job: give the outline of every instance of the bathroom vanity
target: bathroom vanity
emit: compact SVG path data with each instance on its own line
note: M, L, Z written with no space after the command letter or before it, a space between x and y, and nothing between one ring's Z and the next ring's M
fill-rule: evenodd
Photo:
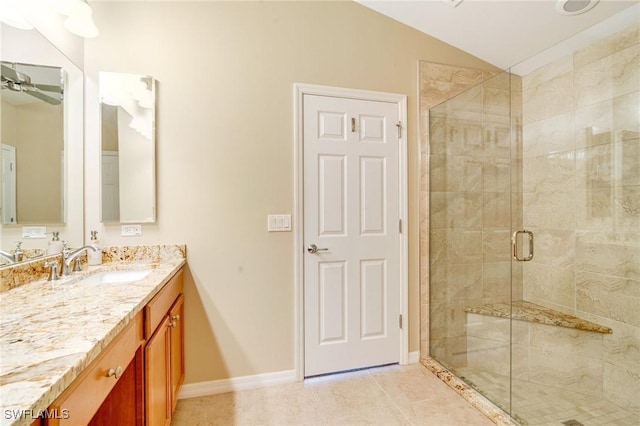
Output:
M184 313L183 274L185 261L183 257L157 259L153 262L109 262L57 281L37 280L0 293L0 353L0 378L1 425L168 425L184 378ZM123 282L106 282L88 279L99 275L112 277L127 276ZM147 273L144 277L129 281L129 270Z

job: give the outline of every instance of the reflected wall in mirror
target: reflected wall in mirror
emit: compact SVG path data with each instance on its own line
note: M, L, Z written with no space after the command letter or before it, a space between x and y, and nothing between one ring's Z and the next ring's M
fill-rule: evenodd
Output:
M62 68L38 65L4 62L0 62L1 74L1 104L2 180L1 189L2 193L1 216L3 224L52 224L64 222L64 119L63 94L65 72Z
M21 242L26 261L32 253L36 253L47 247L54 231L59 233L61 240L67 240L70 247L80 247L83 243L84 185L83 180L84 158L83 142L84 132L84 80L82 70L37 30L21 30L0 22L0 54L2 81L0 93L0 143L15 148L6 148L6 152L15 151L16 182L15 197L16 214L9 213L5 224L0 211L0 251L9 252L14 250L17 242ZM23 238L23 227L31 225L46 226L47 235L43 238ZM74 35L65 39L79 51L84 49L82 39ZM4 208L6 193L0 196L0 207ZM5 150L2 150L2 163L14 162L5 158ZM70 33L60 25L60 36ZM22 96L27 102L23 106L16 96ZM0 257L0 267L4 261L4 257ZM60 105L54 105L60 99Z
M155 80L149 76L121 73L99 72L99 92L101 112L101 151L102 155L101 170L101 222L154 222L156 218L155 157Z

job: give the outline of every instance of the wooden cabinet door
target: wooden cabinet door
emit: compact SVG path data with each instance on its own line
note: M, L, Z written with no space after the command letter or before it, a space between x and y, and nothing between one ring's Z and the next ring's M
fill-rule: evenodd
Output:
M170 397L168 384L170 379L169 374L170 350L170 334L169 329L170 318L166 316L154 334L148 342L145 348L145 383L146 393L145 397L146 413L146 424L149 426L155 426L168 425L170 421Z
M172 307L169 313L171 327L170 332L171 349L170 354L171 399L171 413L175 410L178 397L178 393L184 379L185 370L184 365L184 296L180 295Z

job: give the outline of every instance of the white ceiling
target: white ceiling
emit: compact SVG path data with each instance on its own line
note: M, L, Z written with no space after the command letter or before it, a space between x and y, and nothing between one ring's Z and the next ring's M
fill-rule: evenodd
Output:
M454 46L503 69L528 61L520 67L520 74L536 68L548 56L548 52L537 58L540 53L570 38L566 46L557 46L557 57L560 50L580 48L582 44L607 35L634 22L640 22L640 0L601 0L590 10L580 15L568 16L556 12L556 0L492 0L464 0L455 7L451 7L452 0L354 0L365 6Z

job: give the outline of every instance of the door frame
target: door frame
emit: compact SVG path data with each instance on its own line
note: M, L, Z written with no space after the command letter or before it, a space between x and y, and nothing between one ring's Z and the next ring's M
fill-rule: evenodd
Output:
M304 191L303 173L304 169L303 132L303 95L312 95L394 103L398 109L398 116L402 125L401 136L399 142L399 196L400 218L402 222L402 231L399 236L399 240L400 290L400 313L404 321L400 332L399 363L405 365L409 360L408 331L409 333L408 314L408 196L407 144L407 95L300 83L294 83L294 212L297 219L293 221L294 252L294 317L294 343L295 353L294 360L296 380L304 380L304 215L303 201Z

